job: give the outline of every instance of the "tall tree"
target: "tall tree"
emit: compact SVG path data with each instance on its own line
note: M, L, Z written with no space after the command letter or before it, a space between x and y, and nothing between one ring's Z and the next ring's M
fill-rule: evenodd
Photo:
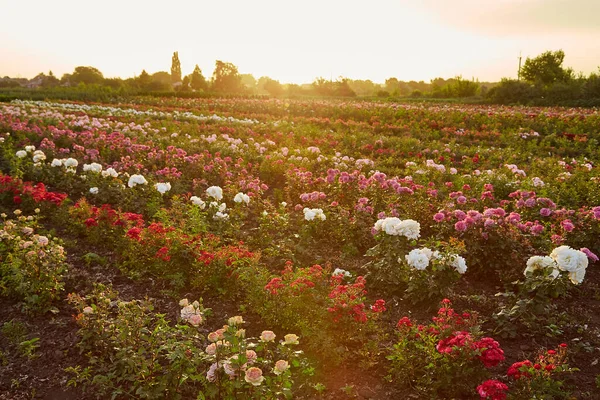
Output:
M527 58L523 66L520 71L520 75L524 80L528 82L546 85L550 85L556 82L563 82L569 80L573 73L571 69L566 69L562 67L565 55L561 49L557 51L547 51L534 58Z
M104 79L103 74L97 69L93 67L87 66L77 66L74 71L70 78L70 82L75 85L80 83L89 84L101 84Z
M244 91L243 89L242 80L237 68L234 64L217 60L215 64L215 69L212 78L212 88L215 92L226 93L240 93Z
M171 75L171 79L172 83L182 82L182 75L180 61L178 55L178 51L174 52L172 58Z
M149 87L152 82L152 79L150 75L144 70L143 70L140 75L137 79L138 84L141 90L149 90Z
M274 96L279 96L283 94L285 92L283 87L279 81L271 79L272 78L266 78L262 87L265 90L271 95Z
M257 88L257 82L255 77L251 74L241 74L241 81L244 86L249 92L254 93L256 92Z
M197 63L191 75L191 79L190 85L192 89L197 90L206 90L208 89L208 85L206 80L202 73L202 72Z
M157 82L164 86L170 86L171 82L171 77L169 73L165 71L159 71L157 72L156 72L151 75L153 82Z

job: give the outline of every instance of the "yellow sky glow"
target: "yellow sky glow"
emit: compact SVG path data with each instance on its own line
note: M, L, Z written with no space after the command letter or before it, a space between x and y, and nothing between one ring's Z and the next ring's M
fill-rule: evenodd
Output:
M546 50L562 49L566 52L565 65L587 74L600 67L600 25L593 16L600 15L600 0L457 0L387 1L323 0L191 1L175 0L167 2L128 0L106 0L101 2L84 0L35 1L31 0L0 0L0 75L30 77L51 70L59 77L80 65L95 66L107 77L131 77L142 72L170 71L172 51L179 51L183 75L191 73L196 63L209 78L217 59L234 63L242 73L252 73L255 77L268 76L283 82L307 83L320 76L334 79L340 76L382 82L392 76L404 80L429 80L439 76L449 78L457 75L487 81L516 76L519 52L525 56L534 56Z

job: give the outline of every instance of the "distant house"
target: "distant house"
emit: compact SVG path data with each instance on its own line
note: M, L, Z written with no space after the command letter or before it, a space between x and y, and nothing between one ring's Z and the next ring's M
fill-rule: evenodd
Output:
M28 81L24 86L28 88L36 88L41 87L44 81L43 77L39 76Z
M180 81L178 82L176 82L172 83L172 87L174 88L178 88L182 86L184 84Z

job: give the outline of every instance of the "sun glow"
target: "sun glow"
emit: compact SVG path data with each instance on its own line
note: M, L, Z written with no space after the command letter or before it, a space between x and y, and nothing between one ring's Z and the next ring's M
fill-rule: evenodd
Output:
M485 3L463 0L448 8L443 1L375 1L368 4L356 1L307 1L291 3L271 0L215 2L174 1L167 3L107 0L101 3L67 0L49 2L0 0L3 19L0 28L0 75L31 77L51 69L58 77L80 65L91 65L102 71L106 77L129 77L137 75L144 69L149 72L169 71L172 51L179 51L183 73L190 74L195 64L209 77L217 59L234 63L242 73L252 73L255 77L268 76L283 82L309 83L319 76L335 79L340 76L381 82L392 76L405 80L428 80L438 76L451 77L456 75L488 81L516 75L518 54L534 56L546 50L562 48L567 55L565 64L585 73L595 71L600 61L594 54L600 54L600 26L583 17L600 7L590 0L579 0L582 6L563 9L563 18L550 13L541 1L529 1L526 7L516 6L514 0ZM568 19L579 14L579 20ZM544 2L562 4L557 0Z

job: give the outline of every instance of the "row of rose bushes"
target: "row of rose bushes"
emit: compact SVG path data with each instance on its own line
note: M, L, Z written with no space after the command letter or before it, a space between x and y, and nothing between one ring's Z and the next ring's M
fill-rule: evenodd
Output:
M322 190L305 191L298 196L299 202L287 212L298 217L287 221L292 223L291 230L298 232L304 228L300 212L307 208L325 210L319 217L331 216L326 224L322 224L313 239L330 238L327 247L337 247L340 252L362 252L373 242L366 228L379 218L389 215L406 215L419 221L428 235L443 240L456 236L466 242L471 263L479 269L481 253L494 251L493 247L515 247L522 250L521 258L531 255L538 249L548 249L553 245L566 243L598 250L594 238L599 229L600 212L598 207L582 207L577 210L559 209L556 203L532 190L516 190L505 195L511 200L498 200L496 195L503 196L498 187L490 183L483 183L481 197L467 197L473 189L465 182L459 191L449 191L454 182L447 182L448 200L444 200L437 189L426 189L409 179L387 178L385 174L377 172L368 177L357 172L350 174L329 169L326 178L316 178L308 172L304 173L297 170L288 176L288 190L296 186L298 193L309 188ZM84 192L90 200L108 200L113 204L131 209L142 209L146 215L155 213L158 208L172 200L173 192L183 190L176 182L156 182L154 190L143 190L149 184L145 177L139 174L122 176L111 167L104 170L100 163L83 164L83 174L77 175L78 162L75 158L54 159L51 166L36 163L31 164L32 174L78 195ZM262 192L267 186L256 181L252 185L246 184L225 188L236 201L231 190L250 189L247 193L238 192L237 196L244 196L246 205L253 199L243 224L251 228L272 206L272 200ZM403 203L390 202L390 198L399 192L404 199ZM257 247L261 249L268 238L259 237ZM290 234L290 229L279 229L281 236ZM19 150L25 158L29 157L27 150ZM125 183L133 190L122 190ZM508 280L516 276L503 274ZM390 210L376 213L377 208ZM356 193L354 199L346 193ZM472 209L466 209L467 202L471 204ZM32 157L42 156L43 151ZM497 270L507 265L498 265ZM435 208L434 201L441 207ZM30 150L32 154L39 150Z
M263 288L264 279L269 275L247 264L235 264L231 258L214 265L214 257L202 249L197 254L209 271L225 269L227 278L239 288L245 288L248 303L268 322L284 328L298 329L311 345L322 351L328 349L330 357L341 359L348 348L361 349L359 353L369 358L380 352L383 328L378 315L386 311L385 301L379 299L370 306L366 306L365 278L359 277L353 282L347 282L349 273L342 270L332 272L317 265L307 268L294 268L289 261L280 276L272 277ZM466 314L458 317L445 300L438 317L433 319L439 328L429 327L426 332L434 335L428 344L436 343L435 348L423 349L423 345L412 343L423 336L419 333L413 337L403 337L388 358L392 361L391 374L406 374L406 364L399 363L401 359L415 367L414 359L424 359L429 366L431 356L438 364L433 373L435 381L453 378L459 368L466 377L476 379L487 376L486 370L472 365L479 358L485 367L492 367L503 360L503 354L494 340L487 338L475 341L476 329L472 334L464 330L478 325ZM154 256L142 263L148 270L153 261L162 267L155 270L172 272L177 265L164 264L171 261L170 250L161 251L166 243L172 244L178 240L176 235L166 242L166 234L177 229L152 222L145 233L143 216L131 213L119 213L108 207L94 208L81 202L70 208L70 213L93 244L99 244L108 232L118 238L115 229L121 229L122 240L129 244L141 243L145 252L158 248ZM179 352L182 346L190 345L180 337L175 339L165 331L167 322L158 315L163 336L149 337L150 344L128 342L129 346L113 346L122 350L118 355L101 360L93 356L90 364L98 366L96 371L91 367L73 369L78 382L92 382L106 390L115 390L109 382L121 368L113 360L118 359L144 370L150 366L160 369L148 371L148 380L131 382L131 376L118 376L124 382L113 393L126 393L131 390L144 397L152 397L164 390L174 390L176 394L184 390L172 382L173 376L159 373L162 364L132 356L140 346L161 345L161 349ZM118 310L134 306L136 312L130 311L113 321L102 314L97 320L108 326L96 327L96 332L87 332L84 322L96 314L99 304L108 309L112 302L101 299L93 306L85 305L77 295L71 295L78 302L83 313L78 319L84 326L81 331L84 346L87 341L93 341L93 346L100 346L103 340L115 338L110 329L125 329L131 323L139 329L152 327L154 317L142 313L152 308L147 304L140 308L136 302L118 303ZM537 272L550 283L559 276L558 270L576 269L583 261L566 249L559 249L547 259L532 259L525 272L527 277ZM387 235L411 238L418 236L418 228L414 222L402 225L402 221L389 219L376 226ZM469 386L426 385L416 387L420 392L444 396L469 393ZM502 384L486 381L479 388L480 393L498 393L499 399L506 388ZM193 325L199 325L202 320L202 312L196 304L190 311L181 315ZM561 386L549 374L542 376L536 393ZM425 270L429 261L410 253L405 259L417 270ZM33 234L26 226L16 229L11 221L6 222L4 232L21 231L24 236ZM203 241L198 237L183 237L179 239L185 246ZM279 389L267 385L263 391L249 391L259 397ZM457 273L466 267L458 256L452 256ZM431 354L411 354L405 346L415 346ZM232 384L232 388L222 390L244 391L252 387ZM401 331L413 324L407 319L402 319L398 325ZM419 249L428 258L443 260L443 256L430 254L424 249ZM176 366L185 369L200 361L195 359ZM220 387L201 390L221 396ZM192 273L211 275L200 268L192 268ZM48 246L38 240L39 236L33 236L33 245ZM211 289L223 289L228 286L222 281ZM9 259L19 259L20 252L12 252ZM141 252L135 246L129 251L124 243L123 251ZM16 221L31 222L32 218L20 217ZM28 276L27 282L36 283L36 276ZM171 361L175 354L167 352L165 356ZM533 390L529 384L517 390ZM171 367L172 373L185 373ZM104 232L93 232L102 225ZM10 272L3 271L3 277L11 276ZM128 333L122 340L131 340ZM21 270L27 270L27 266L21 264ZM29 246L15 245L15 249ZM418 332L423 331L424 327L417 327ZM439 354L452 356L446 359ZM93 335L104 335L102 339ZM45 258L51 263L56 260ZM564 363L564 356L558 364ZM472 366L465 369L465 363ZM240 275L232 278L232 273Z
M388 172L407 172L411 177L392 177L373 169L386 166L386 160L374 157L377 163L360 157L369 148L345 156L330 153L335 141L349 151L366 135L356 135L349 142L343 135L353 131L330 132L327 143L312 126L298 127L300 134L282 135L272 126L237 127L235 120L199 121L188 116L172 122L168 116L147 114L104 118L92 106L83 115L76 107L60 108L13 105L1 115L3 125L11 134L2 136L1 164L4 171L38 181L69 194L73 199L88 198L47 216L95 246L108 245L120 251L117 266L132 276L152 276L167 280L175 290L186 287L231 295L243 286L241 295L266 320L302 334L312 348L330 351L332 359L343 358L346 348L370 357L378 352L381 315L387 308L383 300L366 299L366 287L384 295L399 294L405 298L418 300L424 291L432 296L424 302L430 305L447 293L469 266L467 276L496 272L500 281L508 282L521 275L529 255L548 254L553 247L565 243L575 248L590 248L590 260L597 251L598 213L598 190L594 160L562 161L552 157L536 165L524 165L523 170L502 160L506 152L453 146L431 142L433 150L412 153L400 165L394 159ZM524 282L520 295L530 299L532 290L549 298L567 288L583 279L584 263L575 249L557 251L552 261L533 263ZM31 185L9 176L0 195L8 211L17 206L25 210L53 201L43 184ZM338 255L349 261L369 250L372 260L362 272L350 267L355 276L368 271L367 279L345 277L348 273L340 270L333 278L327 260L344 267ZM326 268L283 268L289 258L299 265L311 265L317 260ZM391 136L373 146L384 150L397 139ZM570 255L575 264L559 263L559 253ZM508 249L513 250L510 257L497 257ZM530 140L531 152L542 147ZM401 147L415 144L414 139L407 139ZM478 165L490 167L491 173L479 170ZM259 264L259 252L269 268Z

